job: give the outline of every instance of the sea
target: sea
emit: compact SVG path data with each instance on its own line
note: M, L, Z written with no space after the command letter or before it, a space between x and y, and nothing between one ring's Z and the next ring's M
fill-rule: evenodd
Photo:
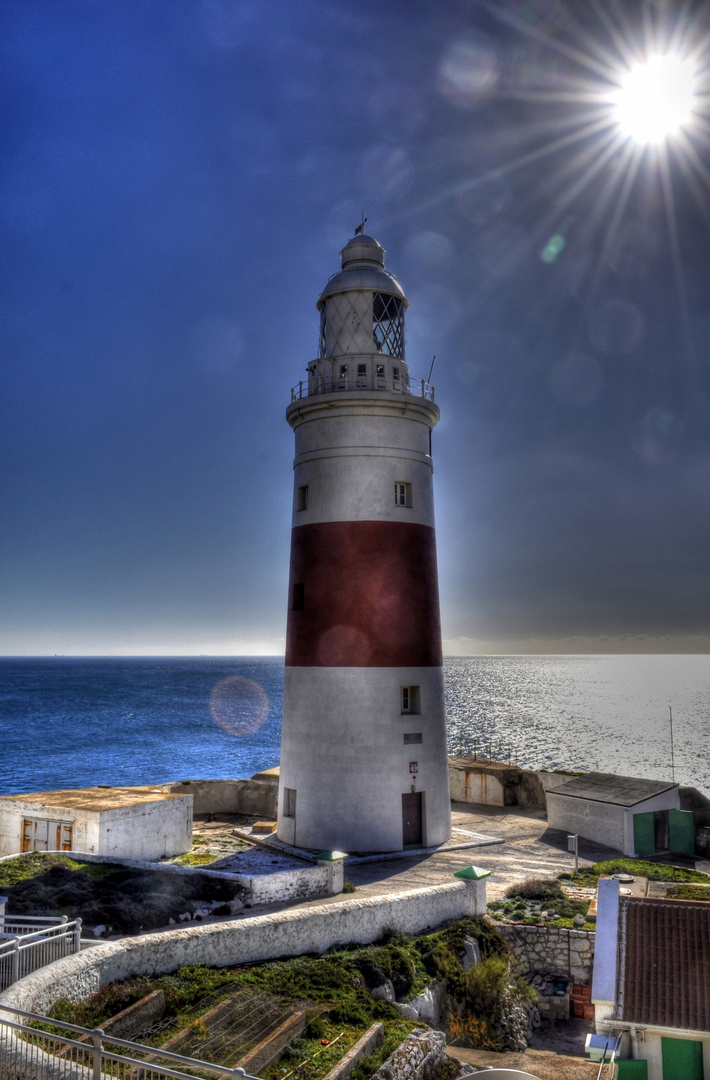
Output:
M224 658L0 658L0 795L109 784L130 786L188 779L247 777L279 763L284 659L268 657ZM569 655L448 657L444 664L449 752L513 762L528 768L595 770L680 782L710 793L710 656L574 656Z

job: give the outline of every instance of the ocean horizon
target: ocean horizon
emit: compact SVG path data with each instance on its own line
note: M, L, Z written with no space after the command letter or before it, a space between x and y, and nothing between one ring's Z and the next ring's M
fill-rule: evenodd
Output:
M58 657L0 657L0 795L107 784L130 786L175 780L244 777L278 764L284 664L282 656ZM449 752L514 761L526 768L597 770L681 782L710 793L710 656L703 654L674 655L626 654L523 654L445 657L444 668ZM673 709L673 764L671 758L669 706Z

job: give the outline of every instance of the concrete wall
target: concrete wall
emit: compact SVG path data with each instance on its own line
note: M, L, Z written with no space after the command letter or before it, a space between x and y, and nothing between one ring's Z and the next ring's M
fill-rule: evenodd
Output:
M535 772L495 762L489 763L463 758L449 758L449 772L451 800L479 804L544 810L546 806L544 787Z
M98 854L124 856L149 860L173 857L192 849L193 804L192 796L187 794L153 802L143 802L130 806L102 811L99 820L99 841ZM75 844L75 850L82 850Z
M412 935L462 916L481 916L485 913L486 895L485 880L477 882L458 882L373 898L341 901L225 923L152 934L101 944L80 954L55 963L23 979L0 995L0 1005L45 1013L60 996L78 1002L97 992L100 987L136 975L155 975L174 971L177 967L197 963L221 967L312 953L321 954L331 947L352 942L363 944L377 940L387 927Z
M595 942L595 934L591 932L557 928L493 923L506 940L514 955L526 971L571 977L577 984L590 985L592 978Z
M678 788L673 788L630 807L626 807L558 793L553 790L547 790L548 822L550 827L577 834L604 847L619 851L628 856L634 856L633 818L635 814L668 809L677 809L679 805Z
M91 853L99 854L100 835L99 812L89 810L80 810L67 806L47 806L42 803L29 800L19 800L15 796L11 799L0 799L0 857L21 852L23 822L24 818L40 819L46 821L64 821L73 823L72 842L74 850L85 850Z
M165 791L177 794L191 794L193 798L193 813L197 815L218 814L247 814L271 820L276 819L279 771L278 767L258 773L247 779L202 780L184 781L163 785Z
M638 1058L648 1061L648 1080L664 1080L662 1061L662 1038L683 1039L702 1043L704 1076L710 1078L710 1034L706 1032L694 1032L677 1029L660 1027L643 1024L634 1025L637 1033ZM629 1023L612 1020L610 1010L605 1013L597 1007L596 1019L596 1033L606 1035L612 1033L614 1037L622 1033L620 1056L627 1059L632 1057Z

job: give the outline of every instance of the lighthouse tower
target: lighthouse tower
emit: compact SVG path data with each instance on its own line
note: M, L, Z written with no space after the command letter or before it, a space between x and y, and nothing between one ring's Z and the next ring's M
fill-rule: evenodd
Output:
M319 356L307 365L308 379L294 388L286 416L295 434L294 491L278 818L278 838L303 848L371 852L441 844L450 836L451 827L433 502L431 433L440 416L430 385L411 379L405 357L405 313L409 304L397 279L385 269L385 251L373 237L357 234L341 251L342 269L330 278L316 305L320 312Z

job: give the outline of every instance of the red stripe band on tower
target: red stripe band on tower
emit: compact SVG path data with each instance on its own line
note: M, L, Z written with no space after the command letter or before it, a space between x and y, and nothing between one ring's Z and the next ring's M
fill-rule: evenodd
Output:
M442 665L442 656L435 537L434 528L421 524L375 521L327 522L295 527L292 534L290 585L285 666L330 667L429 667Z

